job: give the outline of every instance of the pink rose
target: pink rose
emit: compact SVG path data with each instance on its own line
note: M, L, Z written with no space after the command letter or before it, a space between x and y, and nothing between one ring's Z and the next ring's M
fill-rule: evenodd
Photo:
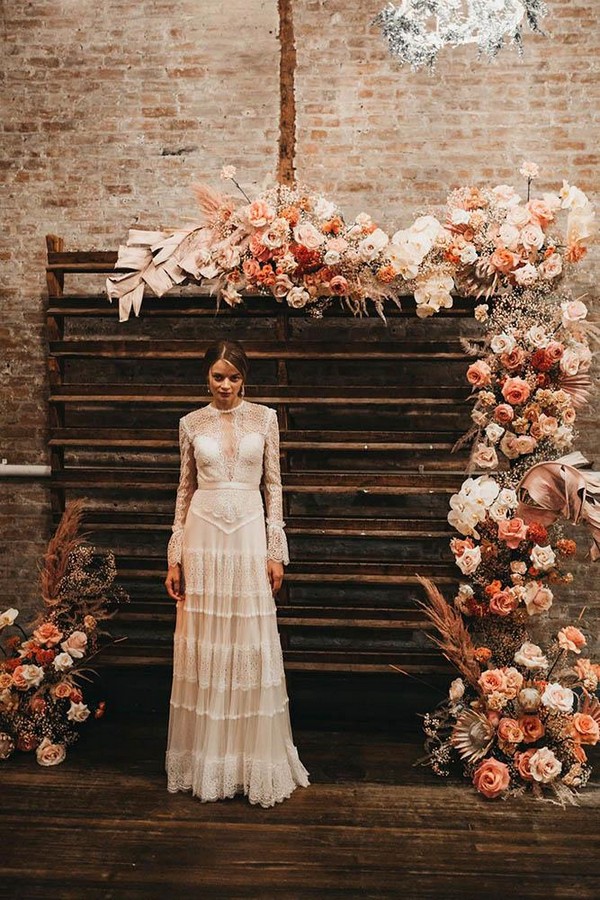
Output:
M489 607L491 613L500 616L507 616L517 608L518 604L518 599L508 589L495 593L490 600Z
M503 366L510 371L514 371L522 368L526 358L525 352L521 347L516 346L509 352L502 353L500 360Z
M302 222L294 228L294 238L298 244L300 244L310 250L316 250L324 243L325 239L324 235L320 232L309 222Z
M347 294L349 286L347 281L344 277L340 275L336 275L329 283L330 290L336 295L343 296Z
M551 280L559 276L563 270L562 259L558 253L554 253L541 263L538 270L541 277L547 280Z
M503 519L498 522L498 539L506 543L510 549L517 549L521 542L526 539L528 527L524 521L519 517L515 517L511 519Z
M242 268L244 273L249 281L255 281L257 277L260 273L260 267L259 262L255 259L248 259L243 262Z
M74 631L61 645L62 650L69 653L74 658L78 659L83 657L87 647L88 639L86 633L79 631Z
M529 251L541 248L544 242L544 233L538 224L530 223L521 229L520 238L521 242L524 248Z
M533 781L533 777L530 768L530 763L531 757L537 752L533 747L523 752L516 753L514 759L517 770L521 778L526 781Z
M484 360L479 360L468 367L467 374L467 379L472 386L476 387L482 387L490 384L491 380L491 368Z
M499 424L505 425L511 422L514 417L514 409L508 404L499 404L494 411L494 418Z
M505 717L500 720L497 731L499 739L507 743L522 743L524 736L518 721L511 718Z
M499 796L508 789L510 782L510 775L508 767L506 764L494 758L489 758L482 761L475 771L473 778L473 783L478 792L482 793L487 799L493 799Z
M477 681L485 694L489 694L497 692L503 693L506 688L506 676L502 669L490 669L483 672Z
M337 237L331 239L327 241L327 250L329 250L340 253L344 251L349 246L348 241L341 237Z
M518 377L512 377L506 379L502 389L502 394L505 400L513 406L522 404L530 397L530 389L528 384L525 380Z
M250 205L248 213L248 218L251 224L256 228L261 228L273 221L276 216L276 211L263 200L255 200Z

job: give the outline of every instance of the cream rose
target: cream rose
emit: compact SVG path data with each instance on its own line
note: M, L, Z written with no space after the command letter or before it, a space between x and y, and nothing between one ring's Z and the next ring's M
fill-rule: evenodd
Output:
M504 433L505 429L496 423L490 423L485 429L486 437L493 443L497 443Z
M90 711L86 704L79 702L71 702L70 707L67 713L67 717L70 721L79 722L83 722L90 716Z
M575 300L573 301L566 301L561 304L562 316L562 323L566 327L574 323L578 323L584 320L587 316L588 310L585 304L579 300Z
M514 205L509 211L506 218L506 223L515 227L521 229L528 225L530 221L530 212L525 206Z
M494 447L479 442L473 455L473 462L475 466L481 469L495 469L498 465L498 458Z
M39 686L44 676L44 672L43 668L32 664L20 665L15 668L12 675L13 684L20 690L25 690Z
M529 761L529 769L534 780L539 783L549 783L555 780L562 770L562 763L557 758L551 749L547 747L542 747L535 752Z
M81 631L74 631L66 640L61 643L62 650L70 654L74 658L82 658L84 655L87 647L88 639L86 634Z
M66 749L64 745L52 743L46 736L38 746L36 750L36 758L38 763L43 766L52 766L57 765L63 762L66 756Z
M465 691L465 686L464 682L461 678L457 678L451 682L449 690L449 699L452 701L457 701L461 699L464 695Z
M546 611L552 606L553 598L553 592L538 581L528 582L524 589L524 600L527 611L530 616L536 615Z
M531 560L535 568L543 572L547 571L554 566L556 558L555 554L550 545L543 547L535 544L530 555Z
M538 271L535 266L530 263L526 263L525 265L520 267L514 271L514 277L517 284L523 287L529 287L535 284L538 279Z
M544 233L538 224L531 223L522 228L520 235L520 240L524 248L529 251L541 248L544 242Z
M71 656L68 652L62 652L56 656L53 662L54 668L58 671L62 672L72 667L73 663L73 660Z
M466 549L462 555L456 559L456 564L464 575L470 575L474 573L481 562L481 550L479 546Z
M293 308L304 308L310 299L310 295L307 291L300 287L297 286L290 289L287 295L287 304Z
M493 352L498 355L512 351L516 345L516 341L514 336L505 332L501 332L493 337L490 345Z
M324 235L320 232L309 222L302 222L294 228L293 234L295 241L310 250L316 250L322 245L325 240Z
M577 627L569 625L563 628L558 633L558 642L561 649L579 654L581 650L587 643L584 635Z
M564 687L558 682L553 682L547 685L542 695L542 704L552 711L562 713L568 713L572 711L575 698L574 692L571 689Z
M546 280L551 280L557 277L561 274L563 269L562 258L558 253L554 253L541 263L539 267L539 274Z
M386 247L389 242L389 237L382 229L378 228L358 243L358 251L360 256L363 261L371 261L376 258L379 253Z
M517 664L529 669L545 669L549 666L547 658L543 653L540 647L531 642L524 642L514 656L514 660Z

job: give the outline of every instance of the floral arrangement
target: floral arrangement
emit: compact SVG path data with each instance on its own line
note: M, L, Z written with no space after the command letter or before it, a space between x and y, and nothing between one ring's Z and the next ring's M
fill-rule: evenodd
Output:
M456 255L469 245L464 268L457 270L454 280L496 301L475 307L475 317L488 328L482 344L464 344L468 353L480 356L466 371L473 390L473 429L458 443L474 439L471 467L484 473L467 478L451 499L448 520L460 535L449 542L456 564L466 579L450 604L430 581L423 580L428 600L422 606L438 632L436 642L462 675L451 684L448 699L425 718L427 761L438 775L448 775L453 758L458 760L478 791L489 799L528 789L562 803L576 802L577 791L586 785L591 773L587 752L600 741L599 663L581 655L588 642L581 621L547 632L556 586L572 582L569 561L577 551L576 541L564 536L562 520L587 523L592 535L591 558L600 558L600 473L586 471L587 460L572 449L576 411L587 402L591 385L589 340L599 333L587 320L587 305L552 289L565 264L581 259L584 240L590 236L593 211L585 195L565 184L560 199L546 195L543 201L515 202L510 189L502 187L500 206L488 196L482 208L478 192L473 200L474 210L485 210L475 222L459 211L469 206L465 190L450 196L449 228L456 228ZM546 227L560 205L569 210L566 245L561 246ZM536 170L527 167L528 189Z
M419 216L408 228L385 231L364 211L348 224L335 203L300 186L268 185L252 200L237 181L235 166L224 166L220 177L234 184L240 196L219 192L204 184L195 187L200 209L200 221L192 228L158 231L130 230L126 245L120 246L115 272L107 280L108 299L118 299L120 320L126 321L132 311L139 316L146 286L159 296L187 281L206 282L222 301L234 307L243 301L243 292L267 295L318 318L331 303L341 301L355 314L367 313L370 302L381 316L388 301L398 304L400 293L413 293L418 317L427 317L452 306L454 291L487 299L495 295L534 290L539 294L552 292L567 266L583 258L594 221L594 210L583 192L565 182L560 192L530 200L531 183L538 173L535 164L525 162L520 171L527 177L528 188L526 201L506 184L491 189L461 188L450 194L444 223L431 214ZM568 216L564 230L557 225L561 214ZM481 304L478 315L485 314L485 304Z
M111 551L100 551L85 542L79 533L83 501L76 501L68 506L47 549L41 574L42 607L28 634L17 624L18 610L10 607L0 615L0 649L4 657L0 662L0 759L8 759L15 749L26 752L35 751L38 763L43 766L57 765L65 759L67 748L78 739L81 726L92 714L98 719L104 714L105 702L98 703L93 713L85 701L82 682L90 680L89 662L101 651L101 622L113 615L114 604L128 600L127 593L115 584L116 568L114 556Z

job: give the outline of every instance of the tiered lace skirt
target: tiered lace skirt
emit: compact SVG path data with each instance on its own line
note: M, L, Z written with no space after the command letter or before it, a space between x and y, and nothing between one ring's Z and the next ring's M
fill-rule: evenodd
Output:
M288 699L275 606L266 571L266 544L264 516L258 517L229 533L196 514L192 503L187 516L183 540L183 565L186 599L178 604L174 646L174 666L166 760L169 792L189 790L202 801L212 801L244 793L252 803L268 807L289 797L297 786L309 786L308 773L301 762L292 737Z

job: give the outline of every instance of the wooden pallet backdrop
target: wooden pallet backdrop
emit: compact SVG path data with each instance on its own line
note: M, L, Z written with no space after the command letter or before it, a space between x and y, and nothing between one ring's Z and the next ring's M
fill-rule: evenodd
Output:
M403 309L390 308L388 326L375 316L358 320L340 308L331 309L319 322L265 297L249 298L243 308L215 310L215 300L199 289L144 302L140 317L119 324L118 305L107 302L101 276L113 270L115 252L65 252L61 238L48 236L47 310L52 504L55 523L69 498L86 497L85 527L94 542L116 551L121 580L133 599L131 605L119 613L114 630L129 636L106 657L115 665L159 666L169 664L175 609L163 586L178 475L178 418L209 400L199 364L207 344L222 336L242 340L253 365L246 398L275 407L279 416L285 516L292 560L277 605L287 671L348 672L390 672L390 662L412 673L440 673L448 668L427 637L427 625L414 603L421 593L416 574L432 576L442 589L452 590L459 579L447 544L452 533L446 521L449 497L462 483L466 454L450 454L453 443L470 425L464 374L468 364L457 337L473 306L465 300L432 319L418 320L412 298L402 298ZM64 291L65 275L74 283L71 294Z

